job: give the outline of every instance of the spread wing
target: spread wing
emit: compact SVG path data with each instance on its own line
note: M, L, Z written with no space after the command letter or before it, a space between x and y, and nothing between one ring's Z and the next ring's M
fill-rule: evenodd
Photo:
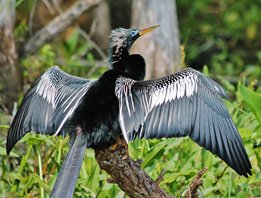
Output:
M184 136L188 136L201 146L215 154L222 159L239 174L247 177L247 173L251 175L251 165L239 134L220 96L227 97L222 87L196 70L189 68L188 69L166 77L159 79L147 81L135 81L131 79L120 77L116 82L115 93L119 101L119 121L124 137L127 142L137 137L142 138L180 137Z
M72 115L74 111L78 106L81 100L88 90L92 85L94 81L72 76L62 71L56 66L49 68L33 85L24 97L19 109L14 118L9 129L7 137L7 153L9 153L18 140L19 140L28 132L32 130L38 133L47 134L59 134L65 123Z

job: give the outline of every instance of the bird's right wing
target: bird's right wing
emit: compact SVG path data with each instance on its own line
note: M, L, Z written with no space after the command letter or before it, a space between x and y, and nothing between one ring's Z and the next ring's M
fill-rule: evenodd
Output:
M222 159L239 174L246 176L251 173L251 165L239 134L221 98L226 95L222 87L212 80L208 78L201 73L190 68L185 70L163 78L146 81L135 81L131 79L122 77L117 79L116 84L115 93L119 101L119 121L125 140L129 141L135 138L152 138L189 136L194 141Z
M43 134L59 134L65 123L72 115L74 111L78 106L83 97L95 81L93 81L69 75L61 70L56 66L49 68L33 85L24 97L22 102L12 122L8 132L6 149L8 154L19 139L20 140L27 132L32 131Z

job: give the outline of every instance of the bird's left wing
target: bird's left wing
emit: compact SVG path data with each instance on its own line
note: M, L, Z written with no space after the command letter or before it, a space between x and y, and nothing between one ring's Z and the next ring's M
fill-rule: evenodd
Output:
M124 137L127 142L137 137L144 138L178 137L187 136L222 159L237 172L241 175L247 176L247 174L251 174L251 166L241 139L237 130L220 96L226 97L226 94L220 85L195 70L189 68L185 70L169 76L159 79L147 81L135 81L131 79L122 77L118 78L116 82L115 93L119 101L119 121Z
M10 126L7 137L7 153L9 153L18 140L19 140L28 132L32 130L38 133L47 134L53 134L58 135L66 122L72 115L74 111L78 106L81 100L94 82L89 80L69 75L61 70L57 66L53 66L35 81L31 88L24 97L22 102Z

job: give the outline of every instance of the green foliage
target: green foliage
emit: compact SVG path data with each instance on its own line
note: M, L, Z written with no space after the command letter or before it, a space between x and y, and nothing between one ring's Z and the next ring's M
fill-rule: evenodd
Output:
M248 104L255 115L258 121L259 121L259 125L261 125L261 95L259 95L250 89L242 85L241 84L239 88L240 90L240 94L246 102Z
M188 65L193 66L197 68L206 64L211 68L212 73L223 74L221 75L232 76L239 75L242 71L250 69L253 71L249 73L251 78L257 78L261 79L260 41L261 35L259 30L261 26L260 19L260 1L256 0L250 2L246 0L232 0L210 1L212 0L203 1L177 0L177 10L179 19L181 38L185 45L186 53L186 57Z

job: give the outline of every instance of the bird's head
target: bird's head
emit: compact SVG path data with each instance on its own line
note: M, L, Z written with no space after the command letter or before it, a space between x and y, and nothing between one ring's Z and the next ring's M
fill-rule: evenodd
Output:
M160 25L158 25L140 30L138 29L131 29L119 28L112 30L110 37L110 49L109 53L111 57L109 58L112 60L112 64L121 60L124 56L125 55L129 55L129 51L132 45L138 38L147 33L152 31Z

